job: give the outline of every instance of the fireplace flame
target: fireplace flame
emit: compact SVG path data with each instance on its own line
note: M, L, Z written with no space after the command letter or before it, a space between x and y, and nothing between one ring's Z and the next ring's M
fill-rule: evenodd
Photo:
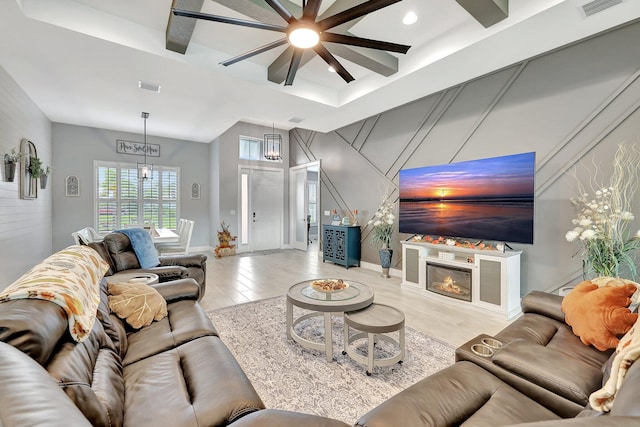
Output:
M443 291L456 294L462 294L463 290L457 285L455 283L451 276L444 277L444 281L439 284L438 283L435 287Z

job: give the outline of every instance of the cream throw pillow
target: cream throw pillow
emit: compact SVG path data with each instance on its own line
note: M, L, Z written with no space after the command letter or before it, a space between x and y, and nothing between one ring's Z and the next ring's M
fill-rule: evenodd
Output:
M109 298L108 296L110 310L123 319L132 327L136 329L150 325L154 320L158 321L167 316L167 307L166 300L159 294L157 290L145 284L139 283L108 283Z

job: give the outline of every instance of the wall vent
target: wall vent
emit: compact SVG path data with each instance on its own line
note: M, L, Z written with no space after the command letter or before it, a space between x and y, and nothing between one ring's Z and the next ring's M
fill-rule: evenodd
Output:
M143 81L139 81L138 84L139 88L142 89L152 91L158 93L160 92L161 86L157 84L149 83Z
M587 17L600 12L611 7L616 5L622 3L622 0L594 0L581 6Z

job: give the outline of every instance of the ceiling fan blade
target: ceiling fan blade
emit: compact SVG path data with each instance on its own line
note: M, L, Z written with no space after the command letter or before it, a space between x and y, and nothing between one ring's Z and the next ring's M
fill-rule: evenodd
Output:
M253 21L207 14L206 13L196 12L185 10L172 8L172 12L174 15L211 21L229 24L261 29L286 33L287 28L286 27Z
M368 14L398 2L402 0L370 0L368 1L326 18L318 22L318 25L321 31L323 31Z
M282 39L278 40L240 55L227 60L220 63L221 65L228 66L243 60L249 58L277 47L288 43L287 37Z
M346 35L324 32L320 34L321 41L337 43L374 49L400 53L405 54L409 50L411 46L387 42L374 40Z
M316 20L322 0L307 0L306 6L304 7L302 19L307 20L313 22Z
M265 0L266 3L287 22L291 23L297 19L277 0Z
M321 44L317 44L313 48L318 55L329 65L348 83L356 79L347 71L327 49Z
M285 86L292 85L296 74L299 67L303 52L303 49L296 48L293 52L289 68L286 79L284 84Z

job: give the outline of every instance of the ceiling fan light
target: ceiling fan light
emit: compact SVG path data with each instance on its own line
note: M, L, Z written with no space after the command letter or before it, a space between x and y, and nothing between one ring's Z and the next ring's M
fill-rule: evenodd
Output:
M293 29L288 35L289 42L295 47L300 48L310 48L316 45L319 41L319 36L318 32L308 27L304 26L300 26Z
M411 25L417 22L418 17L417 16L415 12L411 11L404 16L402 20L403 24L407 25Z

